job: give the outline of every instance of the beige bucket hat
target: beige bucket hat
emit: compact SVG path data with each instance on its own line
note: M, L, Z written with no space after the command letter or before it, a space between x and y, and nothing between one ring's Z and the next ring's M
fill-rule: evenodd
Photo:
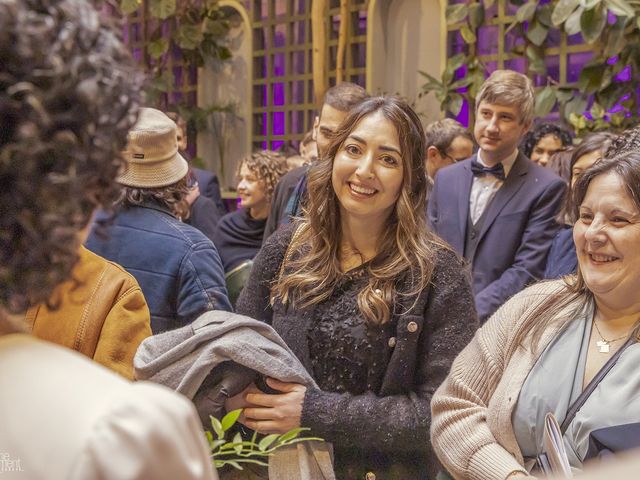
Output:
M117 180L121 185L140 188L155 188L167 186L175 183L185 177L188 171L188 165L184 158L178 153L177 136L177 126L169 117L159 110L151 108L142 108L137 122L128 134L128 143L123 155L126 161L125 170L118 176Z

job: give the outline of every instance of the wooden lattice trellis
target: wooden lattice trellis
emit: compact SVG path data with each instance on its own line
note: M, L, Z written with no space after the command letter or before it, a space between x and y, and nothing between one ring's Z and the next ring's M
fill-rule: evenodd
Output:
M277 149L284 143L299 141L312 128L317 105L314 96L312 47L311 0L253 0L250 6L253 32L253 110L252 119L253 143L255 148ZM350 0L348 10L347 35L343 79L365 86L366 32L366 16L367 0ZM326 24L327 32L327 85L334 85L336 77L336 63L340 22L340 0L332 0L329 4L329 20Z
M525 73L527 69L527 58L512 52L513 48L524 45L524 39L521 33L516 30L506 32L513 21L519 6L504 0L497 0L485 13L485 23L477 30L476 56L487 68L487 74L497 69L510 69ZM585 44L580 33L570 36L559 30L551 29L544 52L544 58L547 69L547 75L534 75L533 80L536 87L544 86L550 80L564 86L574 86L585 63L592 57L593 47ZM468 48L465 43L460 32L461 24L448 26L447 41L447 54L451 56ZM466 103L459 118L465 125L469 118ZM449 4L466 3L464 0L454 1Z

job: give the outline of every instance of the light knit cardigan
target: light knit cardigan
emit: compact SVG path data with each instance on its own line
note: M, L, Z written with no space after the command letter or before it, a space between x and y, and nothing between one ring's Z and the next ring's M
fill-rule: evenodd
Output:
M545 299L565 288L562 279L537 284L517 294L498 310L476 334L471 342L456 359L447 378L432 398L432 421L431 432L433 448L445 468L457 479L500 480L515 472L528 475L523 466L523 457L517 442L511 420L513 410L524 382L539 355L554 337L563 321L556 322L544 332L539 344L534 350L529 342L524 342L529 346L516 345L514 340L520 332L524 318ZM558 320L567 319L575 312L576 304L566 304L558 314Z

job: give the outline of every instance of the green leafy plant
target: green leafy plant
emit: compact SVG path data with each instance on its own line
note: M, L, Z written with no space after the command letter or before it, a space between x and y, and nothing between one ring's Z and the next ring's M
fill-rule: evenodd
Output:
M557 31L570 35L581 34L585 43L593 48L593 58L582 68L577 83L561 84L547 76L546 84L538 89L535 110L537 116L544 117L557 108L564 120L575 128L579 134L611 126L621 128L638 122L638 96L640 65L640 0L553 0L545 4L540 0L510 0L518 8L506 32L512 31L522 39L510 52L513 56L525 58L529 77L547 75L545 53L551 32ZM449 58L441 80L421 72L428 80L422 87L422 95L434 92L443 110L457 115L465 98L473 113L475 95L486 74L486 69L476 54L477 28L488 25L485 13L493 4L494 0L473 1L448 6L446 12L447 25L459 31L466 45L465 52ZM630 69L627 81L613 81L624 68ZM616 105L619 111L612 114L606 113ZM465 73L461 75L462 66L466 66Z
M272 434L259 438L255 432L250 440L243 440L240 433L236 433L230 441L225 435L237 421L243 409L238 409L228 413L220 420L210 416L213 432L205 431L216 469L229 465L239 470L243 470L242 464L254 464L266 467L268 459L281 447L307 441L324 441L320 438L312 437L299 438L300 433L310 430L306 428L295 428L283 434Z
M228 37L232 23L220 5L220 0L117 0L120 11L133 20L133 15L144 9L149 19L143 30L148 32L145 37L145 51L141 61L151 78L147 90L148 102L158 103L165 93L174 90L175 80L173 73L167 64L170 57L178 51L186 67L202 67L207 59L226 61L232 57L231 51L228 45Z

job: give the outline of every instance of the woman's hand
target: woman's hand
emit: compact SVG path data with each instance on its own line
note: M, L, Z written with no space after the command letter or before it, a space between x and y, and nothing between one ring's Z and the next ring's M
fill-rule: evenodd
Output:
M251 393L260 393L260 390L256 387L254 383L249 384L243 391L231 397L228 397L225 401L225 407L226 413L237 409L243 409L253 405L247 402L246 396ZM242 420L242 416L241 416L239 420Z
M244 425L260 433L267 434L272 433L283 434L294 428L300 427L301 414L306 391L306 387L300 384L283 382L270 378L267 381L268 386L284 393L278 394L268 394L260 392L256 389L246 393L245 399L248 405L239 419Z

